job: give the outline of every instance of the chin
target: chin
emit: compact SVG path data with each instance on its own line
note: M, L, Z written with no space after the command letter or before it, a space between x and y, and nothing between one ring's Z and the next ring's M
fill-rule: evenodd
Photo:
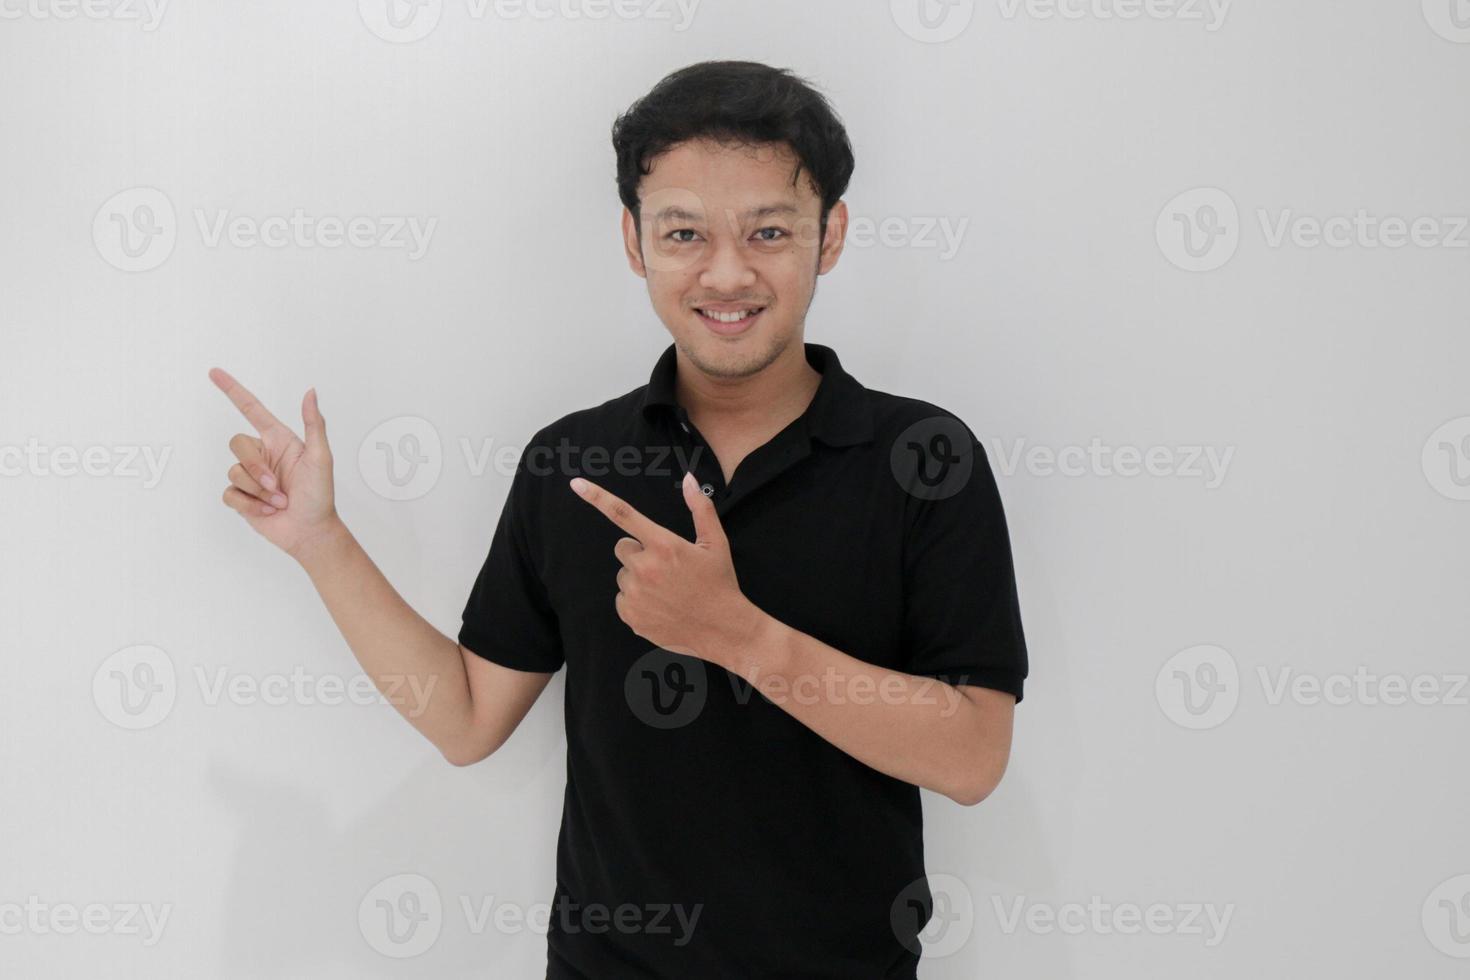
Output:
M713 377L738 378L755 374L778 358L787 345L786 338L755 333L735 340L725 340L716 336L705 335L684 346L685 352L691 362L703 372Z

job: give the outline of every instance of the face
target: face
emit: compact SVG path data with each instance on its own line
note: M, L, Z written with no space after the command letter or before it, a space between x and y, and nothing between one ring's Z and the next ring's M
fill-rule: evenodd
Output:
M785 144L738 148L706 140L680 143L655 159L639 186L641 235L626 207L623 213L623 232L630 268L646 279L652 305L678 347L694 366L709 376L736 379L756 373L802 339L805 316L815 291L816 277L831 270L841 253L847 218L846 203L839 202L830 212L825 237L819 242L820 199L803 172L792 186L797 159Z

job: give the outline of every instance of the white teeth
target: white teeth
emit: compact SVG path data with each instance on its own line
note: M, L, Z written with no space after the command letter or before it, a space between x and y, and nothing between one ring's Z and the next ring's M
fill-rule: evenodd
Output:
M713 312L701 310L700 312L711 319L724 323L736 323L758 312L760 308L753 309L737 312L727 313Z

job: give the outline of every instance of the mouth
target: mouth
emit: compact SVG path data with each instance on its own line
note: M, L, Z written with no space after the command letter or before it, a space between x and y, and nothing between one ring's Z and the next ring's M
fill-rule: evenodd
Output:
M725 311L696 308L695 313L708 329L720 336L732 336L742 334L752 327L766 308L762 307L749 307L740 309Z

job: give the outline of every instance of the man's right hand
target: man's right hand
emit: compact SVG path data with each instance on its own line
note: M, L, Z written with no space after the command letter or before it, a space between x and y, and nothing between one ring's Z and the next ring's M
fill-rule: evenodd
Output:
M364 671L388 701L454 765L469 765L493 753L512 734L553 675L516 670L478 656L432 626L403 600L338 518L334 504L332 459L314 389L303 398L304 442L223 369L213 368L208 375L254 426L259 436L237 434L229 443L238 462L231 467L223 502L241 514L254 529L301 563Z
M225 393L257 431L258 436L239 433L228 444L238 461L230 467L223 502L242 515L252 528L300 562L314 544L325 539L340 526L334 503L332 459L314 388L306 393L302 405L305 441L278 419L224 369L212 368L208 377Z

